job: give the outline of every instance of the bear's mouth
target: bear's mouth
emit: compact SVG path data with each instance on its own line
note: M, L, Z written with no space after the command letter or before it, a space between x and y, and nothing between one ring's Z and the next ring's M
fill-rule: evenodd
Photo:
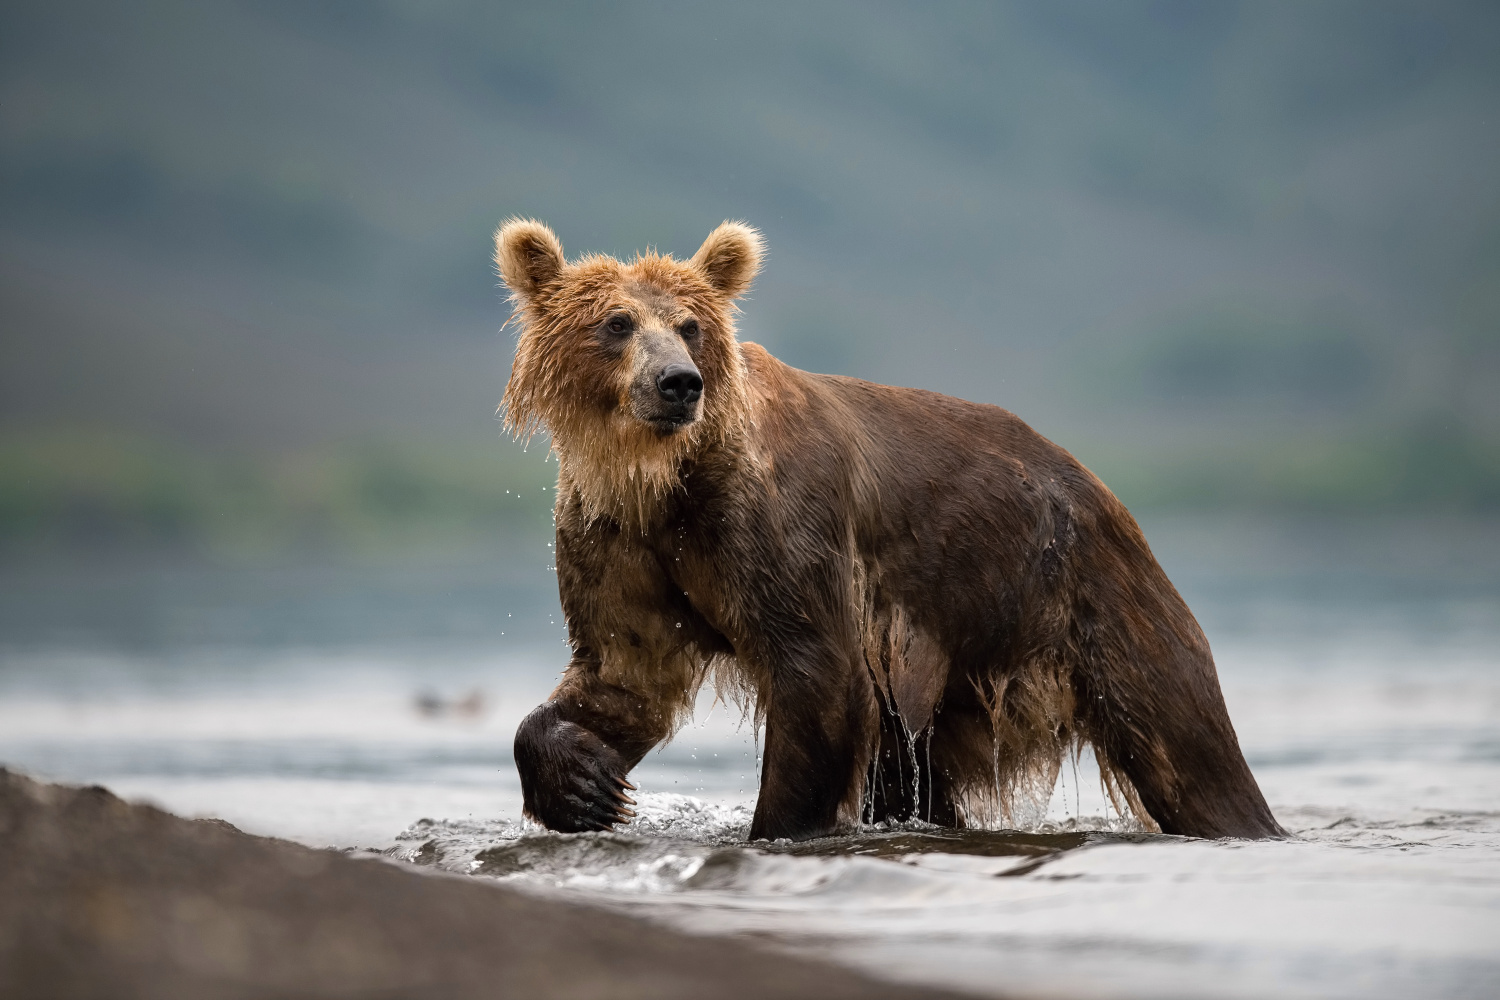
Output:
M684 413L677 415L654 416L645 420L661 437L669 436L694 422L696 418L691 414Z

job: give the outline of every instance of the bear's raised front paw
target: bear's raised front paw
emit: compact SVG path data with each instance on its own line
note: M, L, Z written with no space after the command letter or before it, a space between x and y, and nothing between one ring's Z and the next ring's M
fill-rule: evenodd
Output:
M555 831L566 832L606 830L636 815L628 806L636 804L625 792L636 787L626 780L627 767L620 755L592 732L575 723L562 719L551 702L538 707L524 719L515 737L514 756L521 777L524 815Z

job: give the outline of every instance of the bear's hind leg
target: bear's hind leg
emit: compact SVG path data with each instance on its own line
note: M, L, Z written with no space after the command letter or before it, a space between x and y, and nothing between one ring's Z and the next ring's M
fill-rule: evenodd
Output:
M1207 838L1262 838L1286 836L1272 814L1240 750L1207 648L1159 641L1161 632L1153 633L1154 643L1110 642L1106 647L1112 655L1102 656L1098 645L1074 678L1080 728L1105 766L1130 779L1143 807L1164 833Z

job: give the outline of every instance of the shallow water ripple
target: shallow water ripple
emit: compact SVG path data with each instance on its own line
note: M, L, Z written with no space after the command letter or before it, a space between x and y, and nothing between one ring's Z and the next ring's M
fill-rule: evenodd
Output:
M1306 809L1287 812L1297 837L1285 842L1209 841L1097 829L1086 819L1031 830L952 831L912 823L801 843L743 843L751 812L678 795L643 793L638 824L629 833L554 834L528 823L420 822L402 834L392 853L408 860L645 915L693 933L749 935L782 948L839 960L904 980L942 983L977 993L1115 997L1483 996L1500 975L1493 934L1500 898L1500 813L1418 813L1384 819Z

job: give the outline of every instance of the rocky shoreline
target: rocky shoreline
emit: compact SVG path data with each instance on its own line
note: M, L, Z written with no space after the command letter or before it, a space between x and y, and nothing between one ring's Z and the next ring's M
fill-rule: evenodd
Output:
M53 786L0 768L0 995L33 998L372 998L566 997L571 998L935 998L952 994L871 980L839 967L765 951L742 941L695 937L582 905L536 898L497 884L250 835L218 820L186 820L152 807L126 803L102 787Z

